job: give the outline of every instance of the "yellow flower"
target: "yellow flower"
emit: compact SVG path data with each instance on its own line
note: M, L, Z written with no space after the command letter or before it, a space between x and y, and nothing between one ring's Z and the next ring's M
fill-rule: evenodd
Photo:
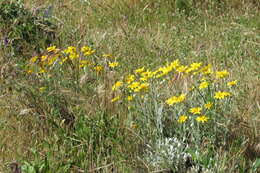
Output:
M180 72L185 72L187 68L187 66L180 65L182 66L177 67L176 71L182 73Z
M118 66L120 64L117 62L109 62L109 67L113 68Z
M128 85L128 89L129 87L132 91L133 90L139 86L140 84L140 82L133 82L132 84Z
M75 53L70 53L69 57L71 61L72 60L78 58L79 58L79 54Z
M41 68L39 72L39 73L43 73L47 72L46 69L42 68Z
M82 67L91 66L92 64L90 61L86 60L81 60L80 63L79 67L81 68Z
M112 56L112 54L103 54L102 56L105 58L111 58Z
M181 94L181 95L177 97L178 96L174 96L166 100L166 103L171 106L171 105L182 102L185 100L186 96L185 94Z
M120 96L116 96L118 97L114 97L111 101L112 103L118 101L120 98Z
M204 89L208 87L209 83L205 81L201 83L200 82L199 89Z
M179 117L177 121L180 123L184 123L188 118L186 115L183 115L179 116Z
M119 81L118 81L112 86L112 90L115 91L116 90L123 85L123 82Z
M26 71L29 75L30 74L34 71L31 69L30 69Z
M238 80L233 80L235 81L231 81L226 84L229 86L237 85Z
M188 73L192 71L194 71L198 69L199 69L199 67L203 64L201 63L193 63L189 65L191 66L185 71Z
M81 53L82 51L84 55L87 56L91 55L96 52L94 51L96 50L92 50L90 47L87 46L83 46L81 49Z
M205 75L208 75L212 73L211 65L209 63L206 67L205 65L203 68L202 67L200 71Z
M127 99L128 101L132 101L133 100L133 96L128 96Z
M193 107L195 108L191 108L189 111L190 113L195 114L200 114L202 109L201 107Z
M149 86L149 83L141 83L139 88L141 89L139 90L148 90Z
M54 62L58 59L59 55L56 55L48 59L48 65L50 65L54 64Z
M204 107L207 109L211 109L211 108L213 104L210 102L206 102L208 103L204 104Z
M45 91L47 87L40 87L39 90L41 92Z
M142 73L144 71L144 67L141 68L137 69L136 68L135 73Z
M30 61L31 63L35 63L38 59L38 58L39 57L35 56L31 58Z
M126 82L129 84L135 80L135 76L134 75L130 75L126 78Z
M173 69L179 66L179 60L177 59L178 60L174 60L173 63L172 61L170 65L172 69Z
M67 54L71 54L76 53L76 47L72 46L69 46L68 48L63 51L63 52Z
M215 94L214 98L217 99L223 99L228 96L231 96L231 93L227 92L225 92L217 91L219 92L215 92Z
M48 47L46 50L49 52L56 52L60 50L55 47L57 46L50 46L52 47Z
M43 61L47 60L48 57L45 55L43 56L41 56L41 61Z
M222 70L224 71L217 71L216 73L216 77L217 79L222 78L224 78L229 75L229 72L226 70Z
M203 115L199 116L195 119L199 122L204 123L208 121L209 119L207 116Z
M104 68L100 65L97 66L93 68L98 72L98 73L102 71L103 69Z

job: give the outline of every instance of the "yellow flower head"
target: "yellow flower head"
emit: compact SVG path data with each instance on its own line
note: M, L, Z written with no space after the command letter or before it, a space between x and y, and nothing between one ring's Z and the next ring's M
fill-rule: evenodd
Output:
M120 64L117 62L109 62L109 67L113 68L118 66Z
M136 68L135 73L142 73L144 71L144 67L141 68L137 69Z
M233 80L235 81L231 81L227 83L227 86L232 86L237 85L238 80Z
M41 60L43 63L43 61L47 60L48 57L46 55L42 55L44 56L41 56Z
M200 114L202 109L201 107L193 107L195 108L191 108L189 111L190 113L195 114Z
M100 73L103 69L104 68L100 65L97 66L93 68L97 71L96 72Z
M133 75L129 75L128 77L127 75L126 82L129 84L135 80L135 76Z
M52 47L48 47L46 50L49 52L56 52L60 50L55 47L57 46L50 46Z
M208 87L209 83L205 81L201 83L200 82L199 89L204 89Z
M67 54L71 54L76 53L76 47L72 46L69 46L68 48L63 51L63 52Z
M102 56L105 58L110 58L114 56L111 54L103 54Z
M139 86L140 84L140 82L135 82L131 83L129 86L128 84L128 89L129 87L132 91L133 90Z
M215 94L214 98L217 99L223 99L228 96L231 96L231 93L227 92L225 92L217 91L219 92L215 92Z
M197 70L201 67L202 63L193 63L189 65L191 66L185 71L188 73L192 71L193 71Z
M188 118L186 115L183 115L179 116L179 117L177 121L180 123L184 123Z
M216 78L218 79L227 77L229 74L230 73L226 70L222 70L224 71L217 71L216 74Z
M133 96L128 96L127 99L128 101L132 101L133 100Z
M209 119L207 116L203 115L199 116L195 119L199 122L204 123L208 121Z
M39 57L35 56L31 58L30 61L31 63L35 63L38 59L38 58Z
M200 71L205 75L213 74L212 73L211 65L209 63L206 67L205 65L203 68L202 67Z
M204 107L207 109L211 109L211 108L213 104L210 102L206 102L208 103L204 104Z
M187 66L180 65L182 66L177 67L176 71L182 73L180 72L185 72L187 68Z
M185 94L182 94L178 96L174 96L166 100L166 103L171 106L171 105L182 102L185 100L186 96Z
M118 101L120 98L120 96L116 96L118 97L114 97L111 101L112 103Z
M116 90L123 85L123 82L119 81L118 81L112 86L112 90L115 91Z

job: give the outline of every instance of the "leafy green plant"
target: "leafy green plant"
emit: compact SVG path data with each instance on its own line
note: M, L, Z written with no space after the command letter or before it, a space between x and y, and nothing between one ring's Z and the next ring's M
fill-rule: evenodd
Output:
M52 42L55 37L55 30L56 26L51 18L51 8L47 8L41 12L37 8L34 12L30 10L25 8L23 0L18 0L16 1L6 1L0 2L0 19L1 23L0 25L1 37L4 41L4 45L0 46L7 47L9 48L11 54L28 56L35 50L39 52L42 48L44 48Z

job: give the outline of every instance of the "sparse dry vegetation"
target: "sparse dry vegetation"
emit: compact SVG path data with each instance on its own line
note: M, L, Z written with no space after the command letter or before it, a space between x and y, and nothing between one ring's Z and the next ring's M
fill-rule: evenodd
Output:
M237 0L224 1L214 0L196 1L174 0L77 0L46 1L36 0L16 0L6 1L0 0L0 98L0 172L10 172L10 165L17 165L24 173L83 172L177 172L257 173L260 168L260 70L260 2L256 0L241 1Z

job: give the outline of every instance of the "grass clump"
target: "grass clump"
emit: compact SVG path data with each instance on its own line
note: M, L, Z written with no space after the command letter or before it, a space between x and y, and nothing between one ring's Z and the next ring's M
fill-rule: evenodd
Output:
M259 93L259 78L258 61L259 53L258 3L237 1L187 1L187 13L178 7L179 1L145 1L125 0L116 3L110 0L100 1L29 1L21 1L1 2L1 6L10 9L25 11L27 18L22 15L13 16L13 20L2 24L0 29L2 37L8 35L8 39L21 41L22 46L28 45L29 50L23 49L16 53L12 52L16 45L11 44L1 44L1 78L0 82L1 92L0 140L0 171L8 171L9 167L20 169L24 172L185 172L248 172L253 173L259 171ZM50 38L50 42L46 43L46 37L41 37L47 26L37 25L46 19L57 28L59 35ZM28 27L32 25L33 31L25 28L21 32L27 35L25 40L22 36L11 38L9 34L13 32L13 28L20 28L14 21L18 21ZM45 18L44 13L33 11L39 7L52 6L52 16ZM20 56L26 57L21 61Z

